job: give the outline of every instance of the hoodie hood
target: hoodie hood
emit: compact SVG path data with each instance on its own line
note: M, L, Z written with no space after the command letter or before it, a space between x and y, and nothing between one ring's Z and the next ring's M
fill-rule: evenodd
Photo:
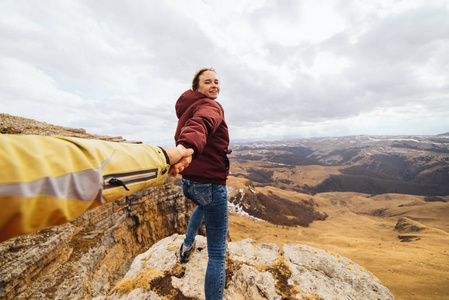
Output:
M197 91L189 90L188 90L182 94L179 98L175 106L176 115L179 120L181 117L191 105L198 101L202 99L207 98L205 95Z

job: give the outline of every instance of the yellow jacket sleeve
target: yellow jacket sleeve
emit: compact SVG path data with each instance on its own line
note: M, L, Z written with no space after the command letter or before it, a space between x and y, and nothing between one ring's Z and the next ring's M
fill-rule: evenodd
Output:
M55 137L24 135L0 135L0 242L17 235L30 233L54 225L62 224L79 216L90 207L113 201L142 189L162 184L167 178L170 165L163 149L155 146L140 144L117 143L104 141L66 137Z

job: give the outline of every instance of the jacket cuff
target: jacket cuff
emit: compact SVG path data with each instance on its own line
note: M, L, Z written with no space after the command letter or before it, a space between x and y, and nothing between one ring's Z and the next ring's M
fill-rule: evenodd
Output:
M168 155L166 151L162 147L158 146L162 151L163 152L166 159L167 164L170 165L170 160Z

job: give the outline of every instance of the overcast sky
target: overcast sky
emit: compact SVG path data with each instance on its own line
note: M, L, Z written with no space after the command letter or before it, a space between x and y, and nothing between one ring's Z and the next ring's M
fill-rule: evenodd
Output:
M102 0L0 0L0 112L63 126L86 129L90 133L122 137L129 140L167 146L172 143L177 121L173 107L179 95L190 87L193 75L200 67L215 67L221 80L221 94L217 100L223 105L232 141L247 139L269 140L282 138L355 135L364 134L387 135L431 135L449 132L449 0L378 0L372 1L260 0L208 0L166 1L136 0L130 1Z

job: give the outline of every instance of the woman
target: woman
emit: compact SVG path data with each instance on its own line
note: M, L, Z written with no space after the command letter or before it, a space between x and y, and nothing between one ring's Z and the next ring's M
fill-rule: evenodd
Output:
M209 259L205 279L205 291L206 299L222 299L224 290L225 278L226 240L228 225L228 215L226 182L229 171L229 161L227 157L229 142L228 128L225 121L223 108L216 100L220 91L220 84L216 71L212 68L205 68L198 71L195 75L192 82L192 89L185 92L181 95L176 104L176 112L179 120L175 136L175 140L178 147L190 148L194 150L193 159L189 166L182 173L182 187L184 195L197 205L190 219L184 242L179 251L181 262L188 262L190 254L195 250L195 236L204 218L206 228L208 255Z

